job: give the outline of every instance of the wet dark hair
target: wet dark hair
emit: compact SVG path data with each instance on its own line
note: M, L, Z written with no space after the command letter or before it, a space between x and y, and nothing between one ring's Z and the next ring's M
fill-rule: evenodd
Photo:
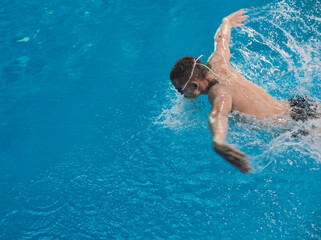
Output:
M170 75L170 79L173 84L173 79L177 79L178 82L183 85L186 84L186 83L191 75L191 72L196 59L197 58L195 58L191 56L187 56L178 60L175 64L171 70ZM192 79L195 77L201 78L205 78L207 72L206 68L200 60L197 60L197 63L199 63L203 65L196 65L193 74ZM181 94L182 89L180 88L176 88Z

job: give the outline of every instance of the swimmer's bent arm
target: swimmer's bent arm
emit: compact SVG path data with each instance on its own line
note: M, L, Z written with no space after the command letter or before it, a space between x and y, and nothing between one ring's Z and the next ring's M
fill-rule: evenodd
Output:
M247 18L247 16L242 14L244 14L247 12L242 9L236 12L235 12L224 18L221 25L217 31L214 37L214 51L210 57L207 63L208 67L210 67L210 68L214 65L216 61L220 61L224 60L224 62L229 63L230 58L229 41L230 43L231 29L232 27L236 27L243 26L242 22L244 22Z
M241 152L231 145L226 143L225 142L225 138L227 133L228 127L228 114L232 108L232 98L230 94L225 94L227 93L223 90L216 94L215 93L216 97L213 103L213 105L210 115L209 113L208 123L211 133L213 141L214 150L229 162L238 168L242 171L246 173L250 172L249 163L247 162L245 154Z

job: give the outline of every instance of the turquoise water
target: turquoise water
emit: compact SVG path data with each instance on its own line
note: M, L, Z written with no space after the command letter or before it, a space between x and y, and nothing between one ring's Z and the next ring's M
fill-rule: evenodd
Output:
M223 1L154 1L90 0L68 1L16 1L3 0L0 9L0 70L0 227L0 239L321 239L320 135L292 138L292 130L321 126L320 121L314 120L291 126L291 132L264 122L239 123L237 116L231 116L227 141L247 153L254 172L245 176L213 152L206 118L210 108L205 97L192 101L183 98L170 86L169 73L171 68L178 58L187 55L208 57L213 49L213 36L223 17L241 8L247 8L250 18L244 28L233 30L231 44L231 64L252 81L264 87L271 94L280 100L300 93L320 100L321 60L321 1Z

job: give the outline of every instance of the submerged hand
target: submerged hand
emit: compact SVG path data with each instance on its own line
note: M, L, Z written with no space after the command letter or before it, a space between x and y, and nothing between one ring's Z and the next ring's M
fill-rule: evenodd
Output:
M249 173L250 171L249 163L246 159L246 155L231 145L226 143L222 143L214 142L214 150L220 155L240 170L246 173Z
M244 26L243 22L246 21L248 16L244 15L242 15L246 13L246 11L242 9L240 10L235 12L224 18L224 20L227 20L229 22L230 26L235 27Z

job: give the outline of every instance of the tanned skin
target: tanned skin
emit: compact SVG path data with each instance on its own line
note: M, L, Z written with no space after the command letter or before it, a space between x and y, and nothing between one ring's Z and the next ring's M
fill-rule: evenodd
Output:
M235 148L231 145L225 142L228 129L228 115L231 110L234 109L258 119L265 119L275 115L281 115L290 116L290 104L286 101L279 101L271 97L264 89L249 81L234 69L230 64L230 52L229 45L231 32L231 28L243 26L243 23L247 18L245 10L239 10L224 18L220 27L217 31L214 38L215 44L215 48L206 65L214 71L208 71L204 79L192 77L183 92L184 96L188 98L196 98L202 94L207 94L212 107L208 120L208 124L211 132L214 150L229 162L247 174L251 170L245 154ZM176 88L183 88L183 85L174 79L172 82ZM216 84L212 84L214 78Z

